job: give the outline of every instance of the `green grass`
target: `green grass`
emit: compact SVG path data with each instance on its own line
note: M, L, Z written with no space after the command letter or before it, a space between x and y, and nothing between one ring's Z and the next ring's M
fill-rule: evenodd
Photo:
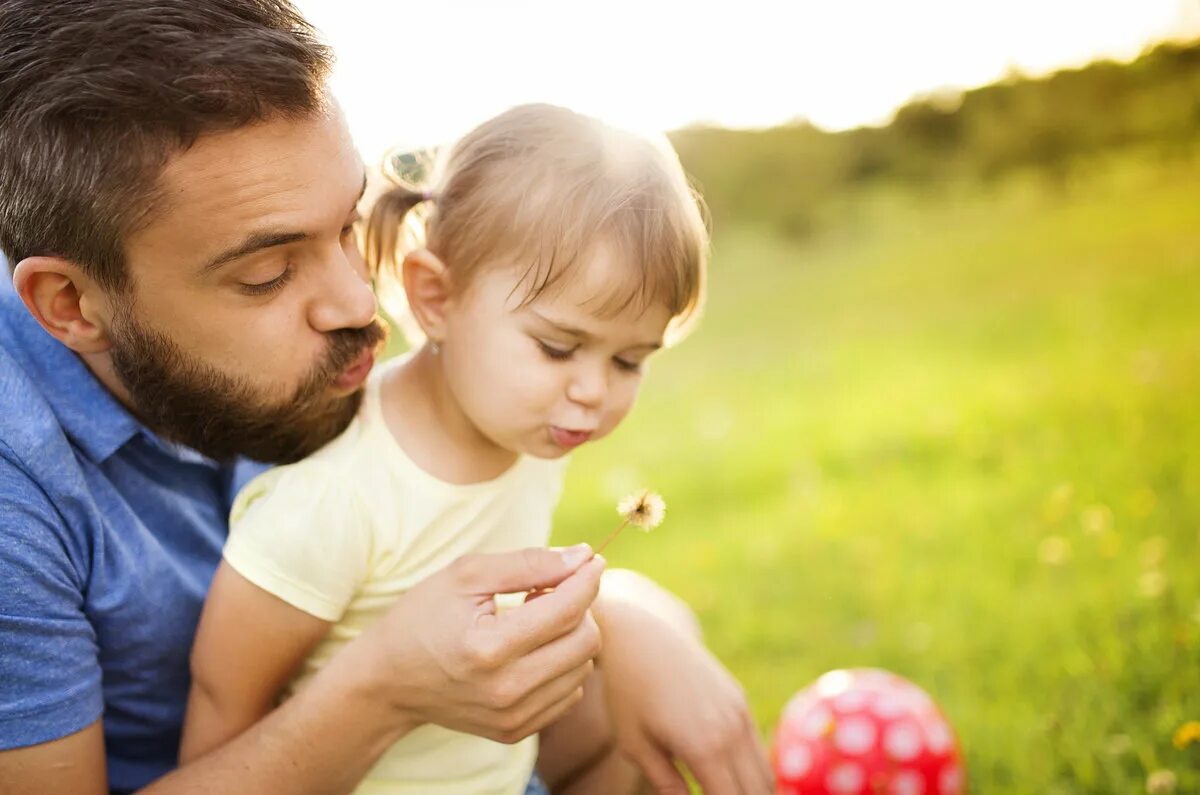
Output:
M1031 179L921 202L880 195L817 239L801 244L749 227L717 230L708 313L695 335L654 363L637 410L612 438L575 455L555 541L598 540L610 528L615 498L638 484L661 490L668 502L668 520L655 534L623 536L609 551L610 564L643 570L684 597L698 611L710 644L746 686L764 733L769 733L789 695L829 668L878 665L912 678L936 696L959 731L975 793L1141 793L1148 770L1171 767L1185 792L1200 792L1200 746L1173 749L1169 736L1185 719L1200 719L1200 206L1200 165L1150 163L1128 156L1106 162L1062 193Z

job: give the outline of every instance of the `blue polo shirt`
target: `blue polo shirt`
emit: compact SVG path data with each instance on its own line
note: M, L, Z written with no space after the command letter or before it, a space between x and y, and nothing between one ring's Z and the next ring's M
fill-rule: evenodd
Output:
M110 788L127 791L144 785L175 767L189 681L188 658L201 606L226 538L228 510L236 490L263 467L247 462L222 466L189 449L167 443L145 428L97 381L76 355L44 332L10 289L0 291L0 750L63 738L102 718L107 751Z

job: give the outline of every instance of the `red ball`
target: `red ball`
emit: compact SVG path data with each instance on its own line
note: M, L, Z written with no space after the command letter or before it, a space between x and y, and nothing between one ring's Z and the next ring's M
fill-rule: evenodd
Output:
M787 705L776 731L772 754L779 795L962 795L966 790L966 778L959 748L952 728L931 698L920 688L900 676L878 669L833 670L794 696Z

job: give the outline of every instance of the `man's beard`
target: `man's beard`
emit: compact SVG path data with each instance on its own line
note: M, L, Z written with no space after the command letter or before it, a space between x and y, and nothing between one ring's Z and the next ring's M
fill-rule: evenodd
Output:
M311 454L342 432L354 417L362 399L362 389L341 397L330 392L334 382L365 349L377 349L386 339L386 328L377 320L360 329L343 329L327 333L328 351L289 398L279 401L267 400L245 380L233 377L183 351L164 334L139 324L129 306L120 307L111 330L111 360L116 374L127 391L139 420L158 434L222 462L241 456L268 463L290 463Z

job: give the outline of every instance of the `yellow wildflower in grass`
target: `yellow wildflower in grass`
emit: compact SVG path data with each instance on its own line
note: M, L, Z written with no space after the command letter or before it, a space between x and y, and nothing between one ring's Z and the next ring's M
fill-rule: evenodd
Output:
M1145 571L1139 578L1138 583L1138 588L1140 593L1144 598L1151 599L1156 599L1162 596L1165 592L1168 585L1168 581L1165 574L1158 570Z
M1086 534L1094 536L1100 536L1113 527L1113 512L1108 506L1101 504L1094 504L1084 509L1080 515L1081 527Z
M649 532L661 523L665 515L666 506L662 496L647 489L627 496L618 502L617 510L622 517L622 522L596 549L597 554L601 553L620 533L625 527L632 525L645 532Z
M1071 556L1071 544L1066 538L1059 536L1048 536L1040 543L1038 549L1038 558L1042 564L1050 566L1061 566L1068 562Z
M1160 535L1155 535L1145 540L1141 545L1142 568L1151 569L1159 567L1165 558L1167 550L1167 546L1166 539Z
M1186 722L1179 727L1174 734L1172 740L1175 747L1182 750L1190 744L1194 742L1200 742L1200 721L1194 720Z

